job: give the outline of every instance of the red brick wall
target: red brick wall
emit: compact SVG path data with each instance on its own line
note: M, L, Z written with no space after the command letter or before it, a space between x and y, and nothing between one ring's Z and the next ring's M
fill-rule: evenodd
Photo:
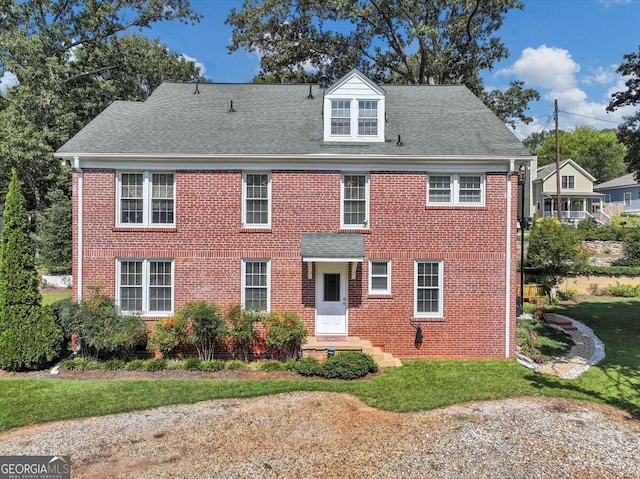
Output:
M425 173L371 172L370 177L370 230L363 234L367 257L358 267L355 280L349 279L348 335L362 337L400 357L504 357L506 225L505 173L486 174L486 206L479 208L425 207L427 177ZM91 284L103 284L108 294L115 295L115 258L175 258L175 310L190 300L202 299L225 305L241 302L241 258L271 258L271 308L299 312L313 335L315 311L315 280L307 280L307 266L300 257L301 232L340 232L340 171L310 172L272 171L272 228L268 230L243 230L241 226L242 175L240 171L176 172L176 227L157 230L115 228L115 172L107 170L84 170L84 295ZM420 322L425 342L419 350L414 347L415 330L410 323L414 308L414 259L442 260L444 264L444 320ZM369 258L384 258L392 261L392 296L369 297L367 276ZM511 303L515 305L516 265L516 188L514 179L512 207L512 250ZM515 351L515 318L511 325L511 356ZM76 244L77 194L74 198L74 248ZM74 254L74 278L77 278L77 262ZM510 316L516 318L514 305Z

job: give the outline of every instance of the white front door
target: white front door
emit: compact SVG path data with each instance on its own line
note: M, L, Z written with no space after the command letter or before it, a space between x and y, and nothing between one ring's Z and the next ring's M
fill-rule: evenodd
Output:
M347 335L347 263L316 263L316 335Z

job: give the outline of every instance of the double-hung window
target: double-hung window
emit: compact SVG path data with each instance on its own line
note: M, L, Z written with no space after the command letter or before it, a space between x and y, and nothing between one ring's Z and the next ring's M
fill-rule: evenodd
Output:
M358 135L363 136L376 136L378 133L378 120L377 101L371 100L359 100L358 121Z
M270 227L271 223L271 175L268 173L243 173L243 225L246 227Z
M350 100L331 100L331 135L351 135L350 124L350 119L351 115L350 110Z
M342 219L341 226L344 228L369 228L369 178L367 174L345 174L342 176L341 201Z
M270 307L270 260L255 260L244 260L242 263L242 296L241 300L243 308L248 310L269 311Z
M116 300L122 312L133 313L166 315L172 313L173 307L173 261L165 259L122 259L117 261L117 285Z
M623 196L623 205L625 206L629 206L631 205L632 195L630 192L625 192Z
M564 189L575 189L575 176L573 175L562 175L561 178L561 188Z
M169 173L147 172L118 172L117 177L117 225L122 226L175 226L175 173Z
M369 294L391 294L391 262L388 260L371 260L369 264Z
M485 182L484 175L462 174L437 174L428 176L427 187L427 205L483 206L484 205L485 189Z
M443 264L441 261L421 260L415 261L415 317L441 317L443 309Z

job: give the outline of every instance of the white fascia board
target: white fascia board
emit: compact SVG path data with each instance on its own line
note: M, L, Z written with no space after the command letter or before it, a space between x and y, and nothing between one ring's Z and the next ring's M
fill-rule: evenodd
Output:
M315 258L307 257L302 260L307 263L318 262L341 263L341 262L352 263L354 262L359 263L363 262L363 258L334 258L336 257L330 258Z

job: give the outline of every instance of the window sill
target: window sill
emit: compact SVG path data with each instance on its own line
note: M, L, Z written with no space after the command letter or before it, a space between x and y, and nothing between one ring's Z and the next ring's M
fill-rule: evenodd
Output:
M367 295L367 299L393 299L393 294L391 293L370 293Z
M478 210L487 209L486 204L478 205L433 205L427 204L425 206L425 210L472 210L476 211Z
M241 233L262 233L271 234L272 232L272 228L270 227L243 227L238 231Z
M413 321L417 323L421 323L442 322L446 322L446 318L440 316L430 317L418 317L414 316Z
M171 226L153 226L143 225L137 226L117 226L111 229L114 232L129 232L133 231L138 232L160 232L165 233L170 232L174 233L177 232L177 228L175 225Z
M361 228L345 227L341 227L341 229L337 232L340 233L354 233L367 234L371 234L371 229L369 228Z

